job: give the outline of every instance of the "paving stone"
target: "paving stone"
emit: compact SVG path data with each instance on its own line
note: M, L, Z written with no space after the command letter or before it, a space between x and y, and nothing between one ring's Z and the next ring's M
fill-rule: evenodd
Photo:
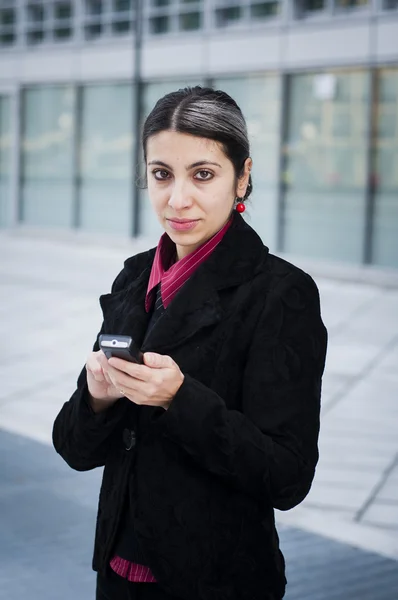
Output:
M370 343L364 343L360 345L354 342L348 343L344 341L335 341L328 349L326 368L335 374L341 374L344 376L357 376L373 361L380 351L380 346Z
M362 520L366 523L379 525L388 528L396 529L398 532L398 504L395 500L390 502L381 500L378 498L369 508L364 515Z
M377 495L377 500L386 501L394 503L398 506L398 475L394 474L389 477Z
M358 507L363 505L367 499L371 490L370 486L366 488L358 489L352 486L346 487L342 484L338 486L334 484L328 484L315 481L307 498L307 500L312 504L320 507L322 506L334 509L342 508L343 509L354 510Z
M379 469L372 469L360 471L356 469L348 468L343 464L339 469L334 466L322 465L322 468L317 469L313 485L332 485L338 488L341 486L348 488L353 487L357 489L372 489L380 481L380 474Z
M51 447L0 430L0 477L2 481L0 492L0 529L2 543L0 547L0 600L71 600L87 600L94 598L95 576L91 569L91 558L101 469L80 474L69 469ZM395 600L398 587L398 562L290 527L279 526L281 545L286 559L288 584L285 600L386 600Z

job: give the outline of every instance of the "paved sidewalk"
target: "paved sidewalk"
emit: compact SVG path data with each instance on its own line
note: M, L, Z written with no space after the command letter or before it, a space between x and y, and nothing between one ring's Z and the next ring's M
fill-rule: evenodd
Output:
M93 585L93 577L87 570L91 557L92 531L100 473L76 474L62 466L49 445L53 420L63 402L72 394L77 376L91 347L101 320L98 295L108 290L125 257L149 247L154 241L143 240L112 245L107 249L95 238L62 234L42 239L28 234L0 233L0 330L4 341L0 361L0 477L3 483L0 493L0 538L10 540L11 553L0 560L0 598L25 598L14 589L16 569L22 570L29 546L30 565L21 576L26 585L49 571L58 593L45 596L38 581L31 599L91 598L90 594L78 594L78 580L86 591ZM398 593L398 540L398 286L391 280L376 278L377 284L350 282L346 272L341 280L314 276L320 288L324 320L329 330L330 342L324 384L320 461L312 491L302 505L291 511L277 514L293 583L287 600L349 598L356 600L397 600ZM70 586L70 594L58 591L58 577ZM22 520L16 517L21 506L27 508ZM319 579L313 578L310 569L315 563ZM365 581L374 595L360 589ZM43 543L43 559L36 556ZM59 522L64 508L66 522ZM31 480L40 465L38 479ZM319 586L323 579L324 592ZM19 562L20 551L24 560Z

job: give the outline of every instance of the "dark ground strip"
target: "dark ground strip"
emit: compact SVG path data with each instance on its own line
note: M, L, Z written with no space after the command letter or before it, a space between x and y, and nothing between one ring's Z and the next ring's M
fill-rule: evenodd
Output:
M68 468L52 448L0 430L0 600L91 600L94 596L94 574L91 570L91 558L100 472L76 473ZM283 526L280 530L281 543L287 563L288 590L284 600L398 600L398 562L316 535Z

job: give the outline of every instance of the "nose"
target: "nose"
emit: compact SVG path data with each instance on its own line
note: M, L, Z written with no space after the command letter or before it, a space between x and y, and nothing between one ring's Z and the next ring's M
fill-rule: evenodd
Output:
M177 212L190 207L192 204L192 198L190 195L188 187L184 182L178 182L176 181L173 186L173 188L169 199L168 204L173 210Z

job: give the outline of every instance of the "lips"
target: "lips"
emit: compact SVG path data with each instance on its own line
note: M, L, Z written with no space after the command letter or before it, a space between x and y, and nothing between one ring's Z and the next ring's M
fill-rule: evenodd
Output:
M191 223L198 220L199 219L168 219L168 220L178 224L183 223Z
M171 228L182 231L183 230L189 230L195 227L199 220L181 219L182 220L176 219L178 220L172 219L168 219Z

